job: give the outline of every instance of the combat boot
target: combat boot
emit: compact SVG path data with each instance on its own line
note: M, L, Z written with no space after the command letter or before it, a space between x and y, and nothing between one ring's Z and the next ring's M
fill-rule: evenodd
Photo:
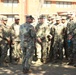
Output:
M33 71L31 70L30 70L23 68L23 74L31 73Z

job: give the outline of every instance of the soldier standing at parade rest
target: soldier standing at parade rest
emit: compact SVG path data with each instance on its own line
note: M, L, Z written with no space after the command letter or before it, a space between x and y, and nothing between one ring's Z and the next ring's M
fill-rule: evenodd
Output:
M23 64L22 62L23 69L23 73L27 73L30 72L30 68L31 64L34 51L35 47L34 46L36 35L34 28L31 24L32 23L34 18L33 19L32 15L27 15L26 18L26 23L22 24L20 27L20 35L21 43L20 41L22 52L23 50Z
M5 16L3 16L1 21L0 30L0 35L1 33L0 38L1 39L3 40L0 40L1 53L0 62L0 66L8 66L8 64L4 61L6 61L7 53L9 47L10 41L10 29L8 25L7 24L7 17Z

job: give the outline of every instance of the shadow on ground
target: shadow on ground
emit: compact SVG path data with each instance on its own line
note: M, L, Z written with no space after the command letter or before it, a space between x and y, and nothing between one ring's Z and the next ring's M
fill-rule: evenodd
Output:
M10 64L9 67L0 67L0 75L76 75L76 68L72 66L69 66L65 64L50 64L52 63L44 64L40 64L38 61L37 63L33 63L31 67L32 71L32 73L27 74L23 74L22 72L22 68L20 64L18 65L14 65Z

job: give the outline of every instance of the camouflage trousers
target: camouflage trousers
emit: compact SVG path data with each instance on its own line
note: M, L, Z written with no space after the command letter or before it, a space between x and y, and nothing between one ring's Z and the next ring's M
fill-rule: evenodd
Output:
M73 45L71 54L70 61L75 64L76 64L76 38L73 38L72 43Z
M41 52L41 61L44 63L48 62L49 60L50 46L50 42L43 41L41 47L42 45Z
M50 61L52 61L54 56L53 52L53 48L54 38L52 38L50 44L50 56L49 54L50 58Z
M9 46L7 43L3 42L2 43L0 46L1 46L0 50L1 48L0 52L1 50L0 62L1 63L3 64L3 61L4 63L7 57L7 53Z
M20 41L15 41L13 53L13 57L15 58L19 58L23 55L22 54L20 46Z
M47 56L49 62L50 60L50 51L51 45L51 41L47 41Z
M54 56L54 60L56 60L58 57L61 61L63 58L63 41L61 40L55 40L57 41L54 40L53 48L54 48L53 52Z
M29 45L27 47L23 47L22 49L23 53L23 62L22 63L23 69L28 69L29 71L31 64L34 52L34 48L36 47Z

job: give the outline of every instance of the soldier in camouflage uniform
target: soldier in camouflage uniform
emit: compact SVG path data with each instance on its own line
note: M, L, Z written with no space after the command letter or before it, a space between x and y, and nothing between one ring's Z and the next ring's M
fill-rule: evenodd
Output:
M2 66L8 66L5 62L7 55L7 51L9 47L10 41L10 36L11 32L10 34L10 29L7 25L7 18L4 16L3 16L1 21L0 30L1 28L0 33L1 33L0 38L1 39L0 42L1 46L0 44L1 51L0 64Z
M75 66L76 68L76 23L74 23L74 25L72 27L72 33L71 31L69 35L71 35L67 37L72 41L72 50L70 55L70 59L69 63L71 66L71 64Z
M64 36L64 40L63 45L65 54L64 52L64 54L66 59L68 59L68 55L67 42L67 24L66 17L62 17L61 20L62 25L63 25L65 29L64 33L65 31Z
M14 46L13 55L16 62L17 64L19 62L21 55L20 43L19 32L20 25L19 24L19 19L20 21L19 16L15 16L15 23L13 23L11 27L13 36L11 37L13 37L12 42L13 40Z
M52 28L55 23L55 17L53 16L51 16L51 22L48 22L48 24L50 31L51 36L52 34L52 39L50 41L50 53L49 54L51 55L49 55L51 62L53 58L53 47L54 37L54 33L52 32ZM48 44L48 46L49 46L49 45Z
M71 37L70 34L73 31L73 27L75 23L75 21L74 21L74 15L71 15L67 24L67 48L68 48L68 54L67 55L68 55L67 57L68 57L68 59L70 59L70 56L72 52L72 40L68 38L68 37ZM71 64L71 62L69 64ZM71 44L69 45L69 44ZM70 43L69 43L70 42Z
M49 42L48 38L50 37L50 32L48 28L49 28L47 23L45 23L45 16L44 15L40 15L39 20L39 22L36 27L37 37L37 39L39 43L41 46L41 62L46 63L49 61L49 55L48 57L49 53L49 49L50 45L49 43L48 40ZM49 48L47 45L49 44Z
M23 68L23 73L27 73L31 70L29 70L31 65L33 55L35 47L34 48L35 37L36 39L36 34L34 28L30 23L32 23L34 18L30 15L26 16L26 23L25 23L20 26L20 34L21 44L21 48L23 52L23 64L22 62Z
M53 50L54 54L54 62L57 62L57 59L58 57L61 62L63 59L63 39L64 31L64 27L60 22L60 17L57 17L56 20L56 24L52 27L52 31L54 34L54 41L53 45L54 51Z
M75 22L73 29L72 38L73 46L72 57L73 61L71 62L73 62L75 67L76 67L76 24Z

